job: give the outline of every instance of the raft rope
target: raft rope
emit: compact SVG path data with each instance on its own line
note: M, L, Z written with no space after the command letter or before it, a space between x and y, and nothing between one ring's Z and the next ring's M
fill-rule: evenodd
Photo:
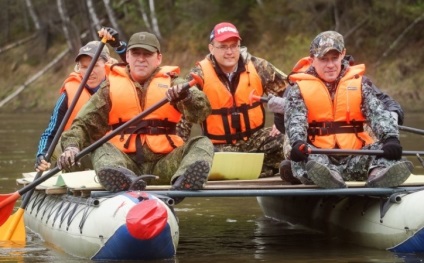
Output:
M34 199L35 199L33 203L32 202L31 211L30 213L32 213L33 210L37 208L35 216L38 216L38 212L40 211L40 207L46 197L45 195L43 196L38 193L37 194Z
M69 212L68 212L70 208L72 203L70 202L66 202L66 198L62 197L62 203L63 203L62 207L63 209L60 214L60 219L59 228L61 228L62 224L65 220ZM58 212L57 215L59 214Z
M86 200L84 209L82 209L82 213L83 213L81 220L79 224L80 234L82 234L83 230L83 228L87 219L89 215L93 210L92 207L94 206L98 206L100 202L96 199L91 197ZM97 205L93 200L97 200L97 201L98 203Z
M71 224L79 213L83 213L81 220L79 224L80 233L82 234L82 231L89 214L93 211L93 207L99 206L99 200L91 197L87 198L80 196L79 197L67 196L47 195L43 193L38 193L35 195L33 195L33 200L30 213L32 213L35 209L35 217L37 217L39 213L42 213L40 219L42 222L46 216L45 224L47 224L50 218L54 216L52 223L52 227L59 221L58 227L61 228L63 223L66 222L66 230L68 231Z

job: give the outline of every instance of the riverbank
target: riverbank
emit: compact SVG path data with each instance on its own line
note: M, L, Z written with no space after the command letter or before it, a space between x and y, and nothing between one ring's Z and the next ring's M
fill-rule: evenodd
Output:
M23 44L12 50L0 54L0 77L1 81L0 102L15 93L17 94L0 107L1 112L50 112L53 108L58 97L61 84L68 74L74 69L74 54L70 52L44 74L24 87L21 86L53 60L68 47L63 42L52 43L48 49L34 48L41 41L38 37L36 40ZM418 112L424 110L423 96L421 94L421 87L417 83L424 83L424 75L419 73L424 57L416 55L424 52L418 43L409 43L408 47L401 50L397 56L386 58L382 56L364 57L360 49L347 47L349 54L353 54L357 63L365 63L367 67L367 76L382 90L390 95L401 104L405 111L412 112ZM262 42L249 46L249 52L256 56L264 58L288 74L298 58L302 57L308 44L306 38L302 40L295 40L303 43L300 47L293 42L290 48L282 49L276 47L269 49L265 48ZM193 65L207 54L207 46L202 50L195 52L182 49L172 50L172 45L169 43L164 45L165 49L162 65L180 65L183 77ZM16 93L18 88L23 90ZM115 53L113 57L118 58ZM355 50L349 53L350 49Z

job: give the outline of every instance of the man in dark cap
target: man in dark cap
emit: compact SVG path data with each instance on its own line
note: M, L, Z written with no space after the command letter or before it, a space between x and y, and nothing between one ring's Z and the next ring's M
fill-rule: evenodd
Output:
M100 43L99 41L92 41L80 48L79 52L75 58L76 64L74 70L64 82L60 90L61 94L57 101L51 116L50 121L46 129L41 136L36 157L35 167L36 171L44 171L50 168L50 163L46 161L46 154L61 123L64 118L69 106L72 102L84 76L92 60L96 53ZM99 88L104 85L107 77L108 65L112 63L108 48L104 47L92 71L73 111L64 129L65 130L69 129L75 117L82 107ZM56 163L56 158L61 154L60 144L58 144L52 156L49 161ZM83 170L91 168L91 164L87 157L81 160L82 165L78 168Z
M325 31L316 36L311 44L309 62L311 66L304 72L295 73L290 75L291 84L288 88L285 110L285 129L292 147L290 154L294 176L307 185L313 183L323 188L342 188L346 187L345 181L366 181L366 185L370 187L394 187L403 183L410 175L413 167L411 163L402 159L402 148L400 144L397 122L393 116L376 96L373 87L373 83L365 75L365 65L350 65L344 59L346 52L343 36L336 31ZM359 150L376 149L383 149L383 156L356 155L342 156L338 155L308 154L308 148ZM364 129L365 122L369 125L378 140L374 141Z
M64 151L58 162L60 168L67 168L73 165L75 157L80 151L105 135L110 129L114 129L136 116L162 99L167 98L170 102L153 112L133 126L113 138L92 153L92 162L100 183L108 190L114 192L126 190L143 190L146 184L142 178L136 175L152 175L159 176L157 183L172 183L172 189L201 189L206 181L211 166L213 155L213 147L209 139L202 136L194 137L184 144L183 140L176 134L176 124L182 116L191 121L197 123L203 121L210 112L210 105L203 92L194 87L185 92L181 91L183 79L178 78L179 68L175 66L161 66L162 58L160 44L156 36L147 32L140 32L132 35L126 49L126 66L114 65L111 69L109 75L109 83L95 94L76 118L70 130L64 133L62 137L62 147Z

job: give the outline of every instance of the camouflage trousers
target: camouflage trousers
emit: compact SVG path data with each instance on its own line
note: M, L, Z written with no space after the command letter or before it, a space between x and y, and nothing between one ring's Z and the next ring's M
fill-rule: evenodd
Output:
M378 158L374 155L351 155L347 156L316 154L310 154L308 160L313 160L325 165L332 170L338 171L344 180L345 181L366 181L370 170L377 167L385 168L397 163L399 161L384 159L386 158ZM293 175L297 178L304 184L313 184L312 181L307 178L306 166L306 162L297 162L291 161ZM382 147L382 143L377 142L363 147L359 150L380 150ZM309 148L316 148L309 144L308 144Z
M235 143L237 144L214 144L215 151L220 152L231 152L264 153L264 161L262 169L261 177L273 176L278 170L280 162L284 159L283 142L283 137L282 133L277 136L270 136L270 133L273 127L268 127L260 130L256 132L247 140L240 140Z
M198 160L203 160L209 163L211 168L214 153L211 141L207 137L201 136L192 138L183 145L166 154L159 154L151 151L145 143L142 148L142 161L137 161L137 157L135 153L128 154L124 153L110 143L104 144L92 153L92 163L96 172L106 166L118 166L127 168L133 171L137 175L142 175L149 174L159 176L159 179L148 183L151 184L171 184L175 181L177 177L183 174L191 164Z

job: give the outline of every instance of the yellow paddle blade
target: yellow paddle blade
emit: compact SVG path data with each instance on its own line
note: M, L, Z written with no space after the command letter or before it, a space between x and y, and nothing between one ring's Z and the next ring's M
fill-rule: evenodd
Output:
M25 210L23 208L19 208L14 214L10 216L6 222L1 226L0 227L0 241L12 241L21 244L25 244L26 240L26 234L24 221L23 214Z

